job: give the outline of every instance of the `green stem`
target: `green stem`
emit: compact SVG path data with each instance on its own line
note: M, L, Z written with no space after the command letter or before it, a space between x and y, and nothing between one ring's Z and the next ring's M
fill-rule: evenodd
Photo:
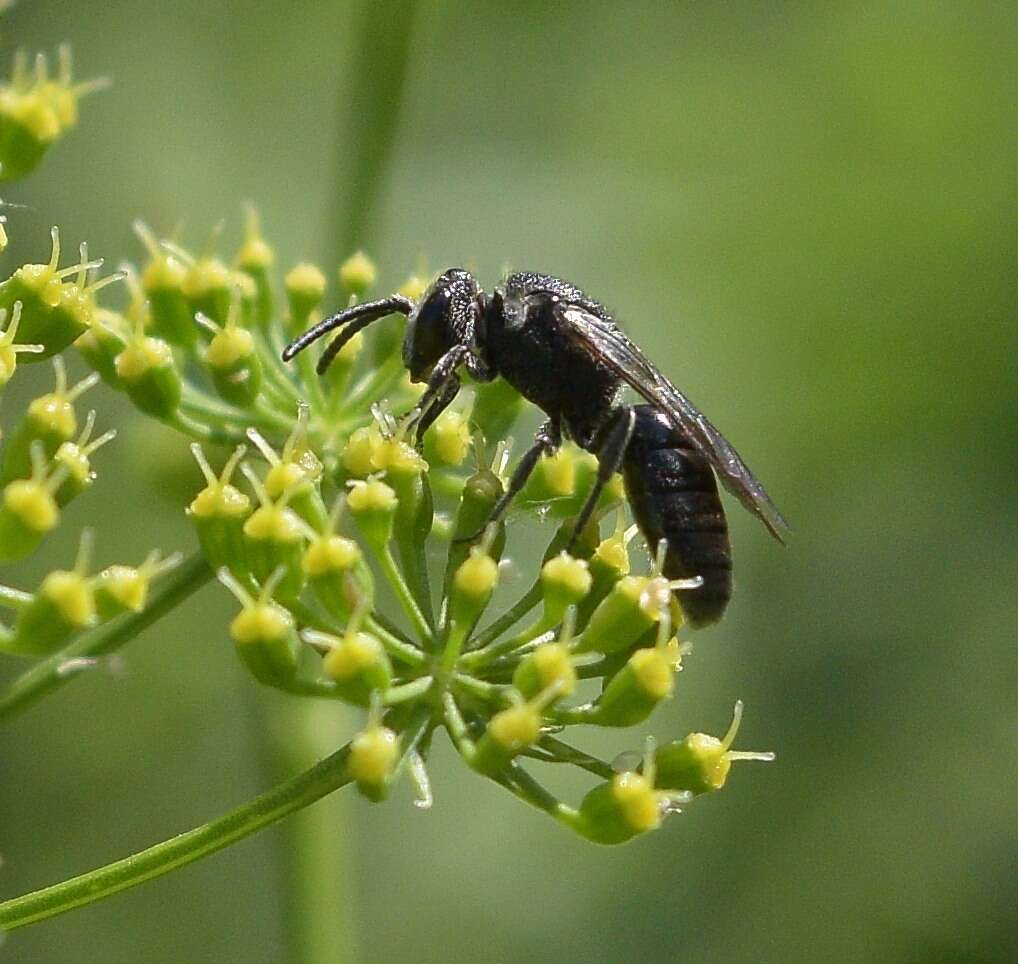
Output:
M103 625L83 635L61 650L38 663L15 680L0 696L0 722L26 709L48 693L66 683L73 675L65 671L70 660L99 656L114 651L132 639L183 602L213 577L212 571L202 556L196 553L158 582L145 609Z
M350 823L349 797L336 794L321 804L297 813L274 834L285 879L283 901L285 929L289 954L278 955L289 964L343 964L356 959L354 888L349 833L344 831ZM304 701L283 702L269 700L261 705L259 715L263 720L262 740L270 782L281 783L293 772L301 772L332 751L351 727L354 713L340 706Z
M513 652L529 645L551 629L551 624L546 620L542 619L534 623L526 630L516 635L494 642L483 648L474 650L464 655L460 661L460 665L464 668L472 670L488 665L500 656Z
M178 410L170 417L164 423L185 435L201 442L233 446L247 441L243 429L239 426L226 427L223 423L212 427L192 417L184 411Z
M60 883L0 904L0 930L13 930L94 902L154 878L209 855L266 827L326 796L349 782L345 765L348 750L344 747L310 769L241 806L220 818L123 859Z
M15 610L20 610L34 599L32 594L10 587L0 585L0 605Z
M413 625L415 631L422 640L430 642L432 638L432 631L395 561L387 545L377 555L380 566L386 578L397 597L407 616Z
M329 193L331 215L327 239L331 247L331 264L338 264L358 246L367 246L371 240L368 235L394 143L408 63L416 0L391 0L385 6L364 0L356 8L351 34L356 39L349 76L339 91L339 107L345 119L336 158L335 182Z
M473 638L472 649L476 651L481 649L516 623L535 607L542 597L542 589L539 579L527 591L512 607L483 631Z
M552 736L546 735L541 738L539 746L548 751L554 756L556 762L568 763L581 768L605 780L610 780L617 774L610 764Z

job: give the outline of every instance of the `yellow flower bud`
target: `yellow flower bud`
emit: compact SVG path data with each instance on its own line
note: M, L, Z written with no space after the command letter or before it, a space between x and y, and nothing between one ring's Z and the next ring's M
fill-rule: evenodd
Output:
M742 719L743 705L739 700L735 705L732 722L725 736L721 739L702 733L691 733L684 740L671 743L659 749L656 758L658 786L698 794L722 789L726 781L733 761L743 760L772 761L776 756L770 752L735 751L731 749Z
M341 286L350 293L358 296L362 295L374 285L377 275L377 270L373 261L362 251L358 251L344 262L339 268L339 278Z
M389 728L379 725L373 725L357 734L351 742L347 766L347 770L365 796L376 801L384 796L384 787L391 775L399 757L399 746L397 734Z
M554 688L560 697L568 696L574 691L577 679L575 667L567 645L561 642L550 642L541 644L523 659L513 675L513 685L526 697L530 698L550 688Z

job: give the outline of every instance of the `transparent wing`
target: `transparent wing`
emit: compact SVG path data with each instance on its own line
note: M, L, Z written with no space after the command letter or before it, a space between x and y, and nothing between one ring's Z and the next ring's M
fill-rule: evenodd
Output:
M552 306L566 337L589 352L631 386L637 393L667 416L678 430L687 436L712 466L726 489L763 522L774 537L783 542L782 533L788 526L776 506L734 448L696 406L671 383L629 338L614 324L568 302L557 301Z

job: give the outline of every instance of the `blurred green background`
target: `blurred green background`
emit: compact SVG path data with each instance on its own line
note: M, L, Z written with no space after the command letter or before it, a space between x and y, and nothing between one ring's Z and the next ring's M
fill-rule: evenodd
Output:
M365 961L988 961L1018 960L1016 790L1018 571L1016 291L1018 22L1012 3L636 4L589 2L470 4L420 2L394 155L367 238L388 287L424 259L431 268L466 262L490 285L507 264L562 274L609 304L668 374L711 415L763 479L795 530L784 551L735 505L730 514L737 556L737 596L724 625L699 636L674 700L650 722L659 738L725 729L736 696L748 703L740 745L778 751L778 763L737 768L727 789L624 848L598 850L469 774L437 740L432 812L414 810L405 791L380 808L350 797L318 806L348 830L343 904ZM236 239L241 201L255 199L284 267L302 258L333 259L345 181L344 146L354 38L349 4L123 0L69 5L41 0L19 4L3 21L5 51L73 42L79 76L110 75L114 88L83 103L81 124L31 178L10 188L8 266L46 258L50 223L112 261L141 255L129 225L139 215L166 231L180 219L193 245L223 216ZM0 890L7 897L101 864L220 814L268 785L259 732L268 700L235 662L224 629L232 604L214 587L126 651L116 667L83 677L0 732ZM278 827L179 873L10 937L0 955L17 962L283 961L286 923ZM179 440L138 421L100 390L92 398L125 433L99 460L102 479L42 557L2 578L23 585L70 558L79 525L98 526L100 562L140 557L150 545L187 547L193 538L179 511L197 477ZM49 372L35 373L7 400L6 419ZM608 754L636 739L622 733L596 746Z

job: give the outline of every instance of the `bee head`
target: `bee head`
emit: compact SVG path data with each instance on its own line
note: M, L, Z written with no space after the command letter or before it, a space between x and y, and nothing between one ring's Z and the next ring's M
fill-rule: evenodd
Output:
M426 291L409 317L402 348L403 361L413 382L425 381L440 358L454 346L472 338L477 298L479 291L476 280L470 272L460 268L451 268L441 274Z

